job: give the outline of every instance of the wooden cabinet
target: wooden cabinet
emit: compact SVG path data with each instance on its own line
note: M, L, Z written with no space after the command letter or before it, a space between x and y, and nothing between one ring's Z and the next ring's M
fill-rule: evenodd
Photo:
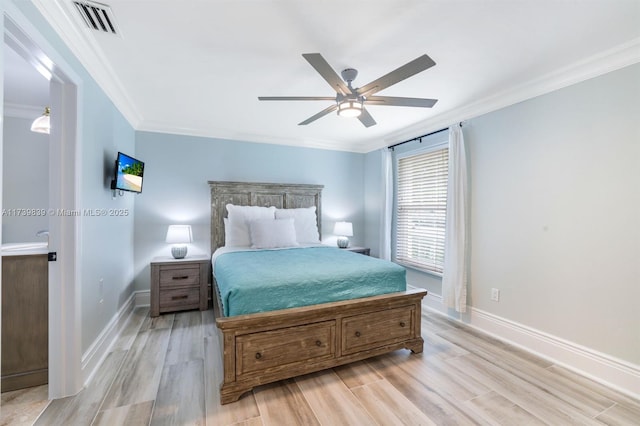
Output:
M154 258L151 263L151 303L150 316L155 317L162 313L176 311L195 309L208 310L208 291L210 271L210 260L206 255L181 259L175 259L168 257L162 257Z
M47 254L30 255L2 256L2 331L1 388L2 392L10 391L48 383L48 263Z

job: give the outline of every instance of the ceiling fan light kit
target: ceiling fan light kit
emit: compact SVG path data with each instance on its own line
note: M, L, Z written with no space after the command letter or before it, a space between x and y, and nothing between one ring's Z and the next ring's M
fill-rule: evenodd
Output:
M427 69L436 64L429 56L425 54L387 74L359 88L353 88L351 84L358 74L357 70L350 68L343 70L340 77L319 53L311 53L302 55L336 92L335 98L314 96L294 97L289 96L283 97L257 97L262 101L282 101L335 100L335 104L328 107L298 124L306 125L336 110L339 116L348 117L357 117L365 127L371 127L377 123L366 109L364 105L398 106L432 108L438 99L414 98L383 96L372 96L376 93L388 87Z
M351 118L360 116L362 114L363 106L363 100L346 100L338 103L338 108L337 115L344 117L351 117Z

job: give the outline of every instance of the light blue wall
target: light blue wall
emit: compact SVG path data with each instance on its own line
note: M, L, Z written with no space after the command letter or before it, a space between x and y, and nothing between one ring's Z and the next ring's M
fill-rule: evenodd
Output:
M322 220L323 240L330 244L335 244L335 237L332 233L334 223L339 220L353 221L354 235L351 239L353 245L361 245L365 242L364 193L363 189L364 161L363 154L196 137L144 132L138 132L136 138L136 156L145 163L145 174L142 194L136 196L135 241L135 256L136 290L149 290L149 262L156 256L170 256L170 250L164 239L168 225L178 223L191 224L193 229L194 242L189 248L189 253L210 254L210 193L207 181L213 180L259 182L323 184Z
M465 131L471 166L471 285L469 297L474 307L636 364L640 366L640 316L636 310L640 296L640 181L640 63L471 120ZM491 288L500 288L500 303L490 301Z
M114 197L109 185L114 172L117 151L135 154L135 133L133 129L100 89L94 85L88 85L84 90L82 153L82 204L84 209L104 209L111 211L124 212L125 216L82 217L82 248L81 252L82 276L82 289L83 353L96 338L134 291L134 282L133 278L135 195L130 193ZM100 278L103 282L101 289Z
M468 302L472 307L638 365L640 361L640 317L637 312L637 302L640 298L640 169L640 64L629 67L466 121L463 130L470 160L471 204L471 263ZM377 201L381 196L370 183L381 179L376 165L381 154L373 152L366 155L367 219L379 220L381 207ZM416 271L409 271L408 281L441 295L441 280ZM500 302L490 301L491 287L500 289ZM368 242L373 248L378 240L371 233Z
M49 206L48 200L49 160L49 135L31 132L30 127L33 120L5 116L3 128L3 149L2 172L4 176L2 192L2 210L19 209L32 209L46 212ZM14 215L8 214L3 216L2 223L2 243L8 243L42 241L47 239L35 236L37 232L48 228L48 216L42 214L26 215Z
M82 308L80 319L82 352L86 351L116 314L133 290L133 256L134 197L129 195L112 199L108 177L113 171L117 150L131 153L135 152L135 134L132 127L31 3L26 1L13 1L15 5L41 34L55 51L81 79L80 86L79 113L81 130L79 141L82 156L79 164L69 159L70 166L80 168L80 206L85 209L127 209L130 214L125 217L82 217L78 263L81 270L81 280L80 285ZM73 187L64 189L72 192ZM104 284L100 287L100 278Z

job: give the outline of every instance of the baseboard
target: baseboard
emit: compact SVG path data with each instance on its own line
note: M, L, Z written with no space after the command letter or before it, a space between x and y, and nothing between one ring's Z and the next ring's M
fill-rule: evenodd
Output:
M119 336L127 322L131 313L136 305L134 303L135 297L135 291L131 295L102 331L83 355L81 360L82 364L82 378L84 386L89 382L104 359L106 357L111 346Z
M433 293L429 292L423 300L422 305L430 310L435 311L449 317L443 303L441 295L434 295ZM451 319L458 320L457 318L453 318Z
M135 307L143 307L150 306L150 291L148 290L142 290L134 292L135 298Z
M535 329L481 310L471 307L468 313L459 318L449 315L442 302L441 296L429 294L423 301L423 307L444 315L454 320L465 324L485 333L557 364L619 391L636 399L640 399L640 366L625 361Z

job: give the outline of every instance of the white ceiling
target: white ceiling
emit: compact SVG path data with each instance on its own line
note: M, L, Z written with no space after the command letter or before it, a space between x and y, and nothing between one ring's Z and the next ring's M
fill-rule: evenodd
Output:
M110 6L121 36L108 35L87 29L70 0L32 0L136 129L229 139L367 152L427 132L640 61L640 0L450 0L320 1L274 0L101 0ZM365 84L426 53L437 63L434 67L382 91L377 95L436 98L440 100L433 109L375 106L367 108L378 124L367 129L356 119L341 118L332 113L304 127L297 124L330 105L327 101L287 102L259 102L257 96L332 96L336 94L304 59L302 53L321 53L337 72L349 66L359 70L354 88Z

